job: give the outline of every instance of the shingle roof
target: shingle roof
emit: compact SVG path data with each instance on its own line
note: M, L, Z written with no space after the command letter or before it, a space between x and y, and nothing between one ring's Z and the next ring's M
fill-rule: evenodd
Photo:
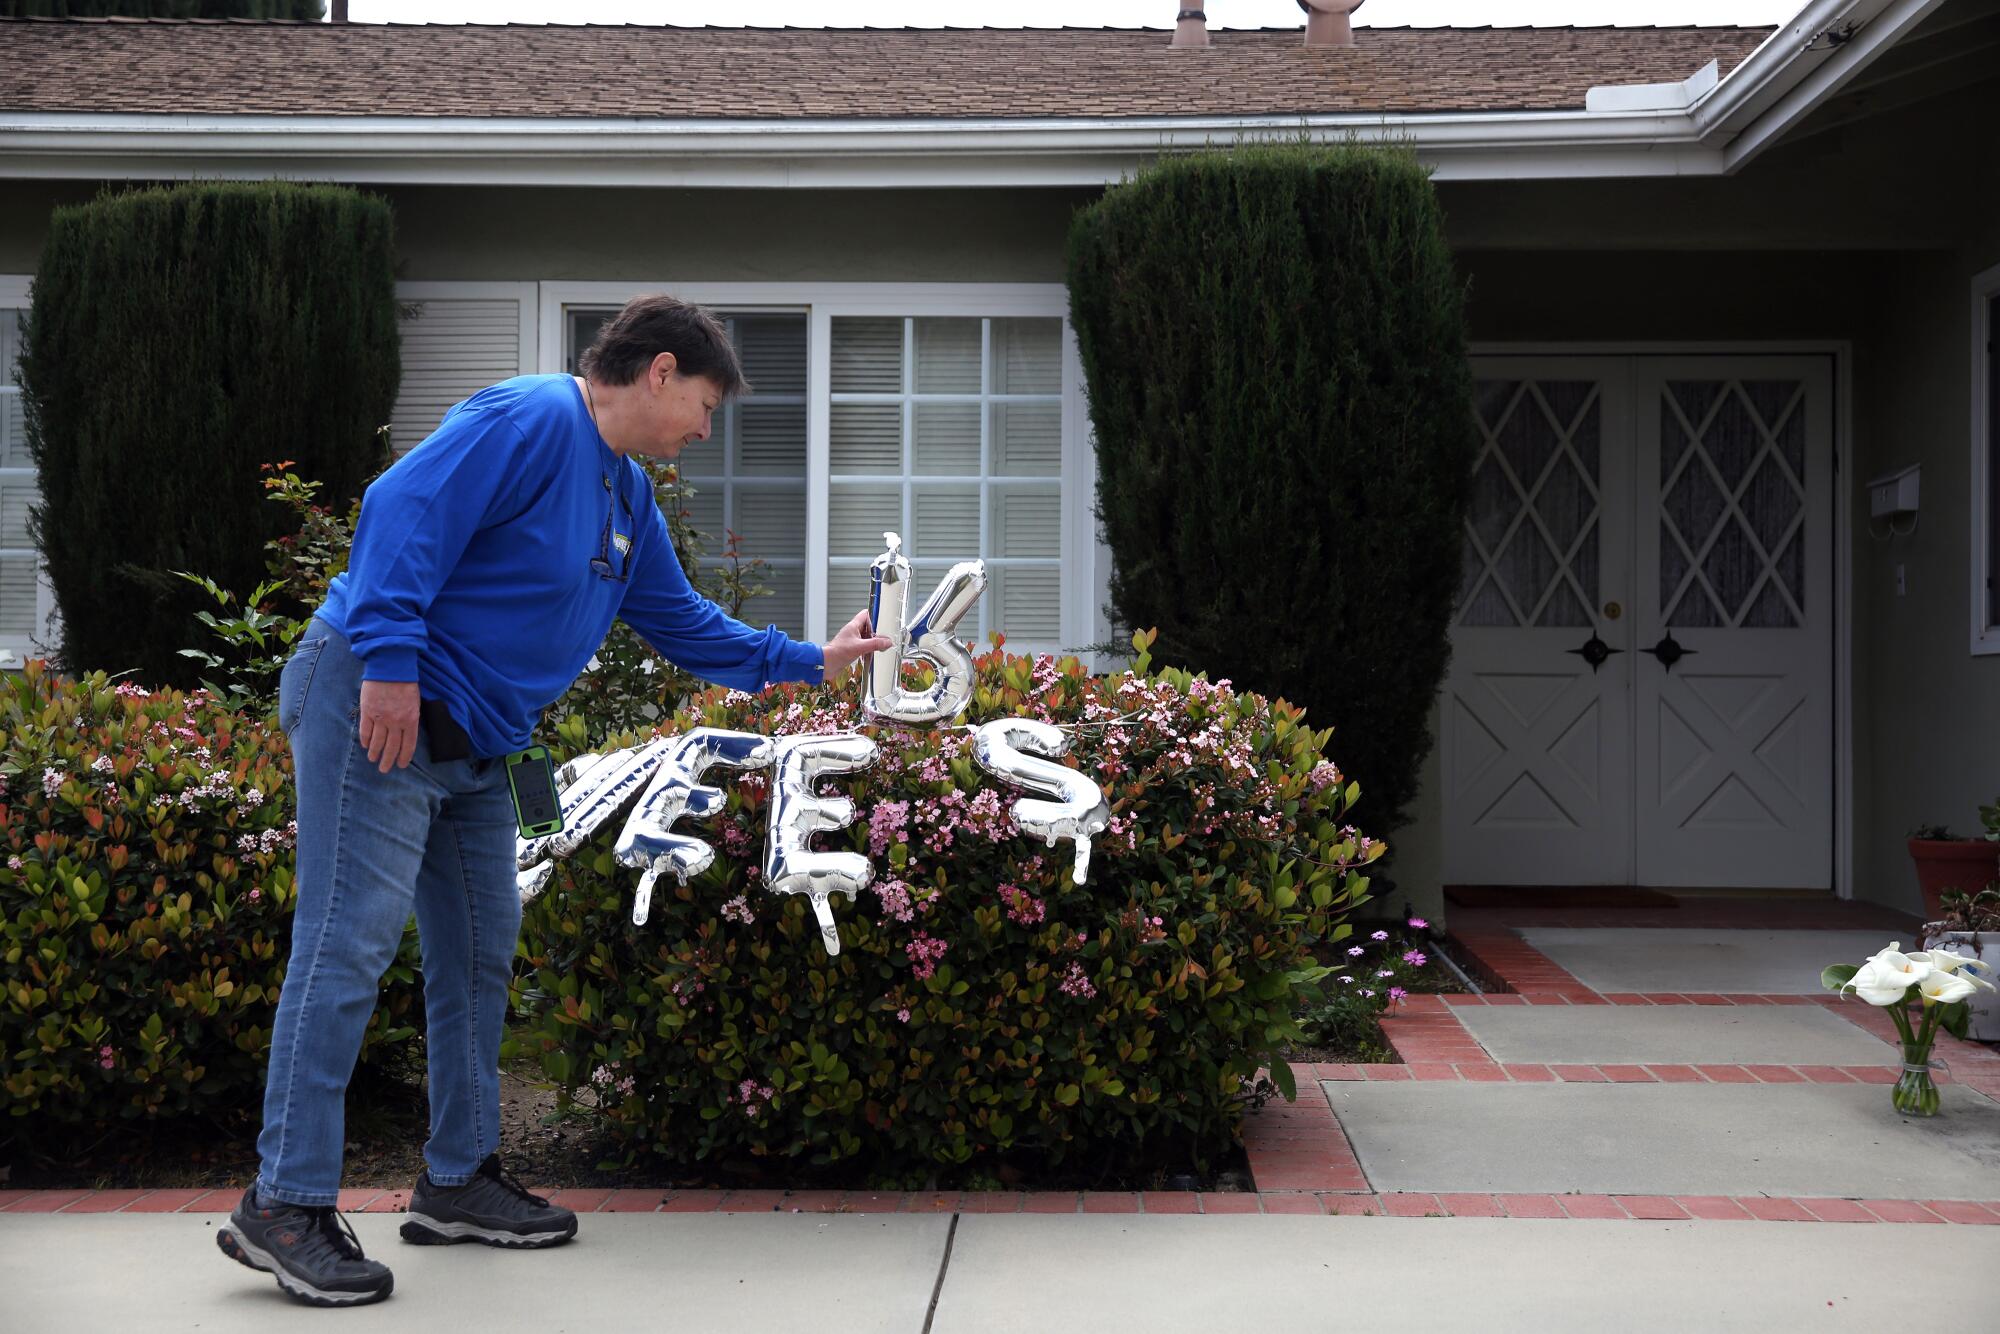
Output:
M1770 28L1362 28L1353 48L1305 49L1300 30L1217 31L1206 50L1174 50L1160 29L766 29L633 26L456 26L133 20L0 20L0 110L515 117L800 118L1021 118L1461 112L1579 109L1593 85L1678 81L1716 57L1726 74L1768 35Z

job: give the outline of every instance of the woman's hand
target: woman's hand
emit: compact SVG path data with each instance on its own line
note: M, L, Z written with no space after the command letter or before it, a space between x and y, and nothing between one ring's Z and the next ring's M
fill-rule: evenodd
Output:
M419 688L416 682L363 681L360 695L359 736L371 762L378 764L380 772L387 773L390 769L407 767L411 761L419 733Z
M842 677L856 661L865 655L889 649L893 641L887 637L874 634L868 612L864 609L845 625L830 642L822 646L824 661L824 679L830 682Z

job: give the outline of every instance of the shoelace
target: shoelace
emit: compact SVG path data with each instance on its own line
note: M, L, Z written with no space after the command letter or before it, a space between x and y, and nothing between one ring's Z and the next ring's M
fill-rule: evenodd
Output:
M531 1192L511 1173L498 1163L497 1159L491 1163L491 1171L485 1175L516 1196L540 1207L548 1207L549 1200Z
M307 1210L313 1221L313 1228L298 1246L297 1254L302 1261L315 1262L326 1257L329 1250L333 1253L333 1258L357 1261L364 1260L365 1255L356 1235L334 1207L327 1206Z

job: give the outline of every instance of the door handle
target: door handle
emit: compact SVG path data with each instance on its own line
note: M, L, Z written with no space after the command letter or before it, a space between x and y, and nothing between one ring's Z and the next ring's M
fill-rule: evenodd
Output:
M1679 644L1669 631L1653 646L1642 651L1654 656L1666 670L1671 671L1675 663L1686 656L1693 656L1698 651L1687 649Z
M1592 637L1581 647L1565 651L1566 653L1582 657L1590 666L1594 675L1610 656L1624 651L1612 648L1594 632Z

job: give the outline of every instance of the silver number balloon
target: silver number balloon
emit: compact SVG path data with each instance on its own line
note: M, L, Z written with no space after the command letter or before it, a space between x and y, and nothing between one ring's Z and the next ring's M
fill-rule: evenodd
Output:
M884 533L887 549L871 566L870 620L876 634L891 638L892 647L869 655L863 682L862 710L865 716L877 722L912 725L934 723L958 716L970 697L974 676L971 652L953 633L959 621L976 603L988 584L983 561L956 563L914 616L908 614L911 566L900 550L900 539L896 533ZM901 680L903 663L912 657L932 663L937 677L926 691L910 691Z
M1039 836L1051 847L1060 837L1074 840L1073 882L1080 885L1087 879L1093 837L1109 826L1109 810L1099 786L1081 772L1053 761L1068 751L1068 738L1055 726L1029 719L1007 718L984 723L974 731L973 759L985 772L1050 799L1023 798L1016 801L1012 811L1016 824L1028 835Z
M634 899L632 919L635 926L647 923L655 883L662 874L672 873L682 885L712 865L715 849L700 839L671 831L673 824L684 815L705 821L727 805L722 790L701 784L702 776L711 765L740 770L758 769L769 765L776 747L772 737L704 727L679 735L660 758L651 782L614 844L614 856L619 864L643 869Z
M807 894L819 924L824 947L830 956L840 953L840 941L827 896L837 891L855 899L874 879L874 867L864 856L853 852L815 852L808 846L814 834L846 827L854 821L854 804L847 796L816 796L813 785L823 777L857 771L873 763L878 753L874 741L856 734L796 736L776 739L763 872L766 889L779 894Z

